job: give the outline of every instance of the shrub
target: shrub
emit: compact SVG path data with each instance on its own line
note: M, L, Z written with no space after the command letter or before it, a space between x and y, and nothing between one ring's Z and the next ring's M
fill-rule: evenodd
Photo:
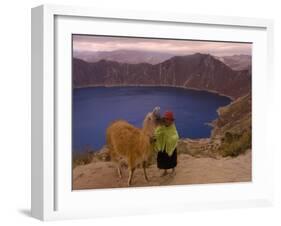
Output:
M251 132L249 131L244 131L240 134L236 134L228 132L227 132L222 140L222 144L220 148L220 152L223 157L232 156L230 157L235 157L239 155L240 154L245 153L246 150L250 148L251 148Z
M77 153L73 154L73 157L72 162L73 160L72 168L74 168L79 165L85 165L91 163L93 158L94 154L93 152L85 152L81 153Z
M233 137L232 133L228 132L226 132L225 135L224 141L228 143L231 143L233 141Z

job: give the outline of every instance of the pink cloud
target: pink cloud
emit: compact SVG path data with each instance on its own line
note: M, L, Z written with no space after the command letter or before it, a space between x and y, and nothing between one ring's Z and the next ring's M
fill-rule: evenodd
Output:
M207 41L185 40L151 39L153 38L139 38L117 37L81 35L73 35L73 47L74 51L111 51L123 49L124 50L134 50L145 51L164 52L182 55L195 53L198 52L203 53L207 53L219 56L226 55L243 54L247 54L251 55L252 45L251 43L224 42L218 41Z

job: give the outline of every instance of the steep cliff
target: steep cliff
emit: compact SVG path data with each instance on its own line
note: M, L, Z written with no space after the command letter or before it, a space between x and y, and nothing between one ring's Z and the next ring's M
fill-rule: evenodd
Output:
M192 55L173 57L161 63L154 65L146 63L132 64L103 60L93 63L89 63L79 59L73 59L73 87L100 86L129 85L159 85L176 86L217 92L231 97L235 99L248 93L251 89L251 74L250 70L239 71L235 71L216 58L210 55L197 53Z

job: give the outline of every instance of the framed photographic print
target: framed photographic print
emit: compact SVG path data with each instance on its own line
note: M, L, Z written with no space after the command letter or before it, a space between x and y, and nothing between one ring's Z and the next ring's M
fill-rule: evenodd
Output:
M272 167L272 154L266 139L266 121L270 107L272 76L272 21L260 19L173 14L169 13L158 14L146 12L126 12L61 6L45 5L32 9L32 216L44 220L137 214L214 208L261 206L269 205L273 202Z

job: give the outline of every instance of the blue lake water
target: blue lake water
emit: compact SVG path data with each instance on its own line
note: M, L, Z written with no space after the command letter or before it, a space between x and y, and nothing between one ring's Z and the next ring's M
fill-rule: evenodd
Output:
M91 88L73 89L73 129L72 133L73 139L73 152L84 151L88 146L95 150L100 149L105 143L105 132L108 125L113 121L117 119L122 119L126 120L137 127L141 127L145 115L155 107L160 106L162 115L166 110L173 111L176 119L175 123L180 137L197 138L202 138L209 137L212 128L206 124L217 118L217 111L218 107L227 105L231 101L229 98L205 91L200 91L168 87L95 87Z

